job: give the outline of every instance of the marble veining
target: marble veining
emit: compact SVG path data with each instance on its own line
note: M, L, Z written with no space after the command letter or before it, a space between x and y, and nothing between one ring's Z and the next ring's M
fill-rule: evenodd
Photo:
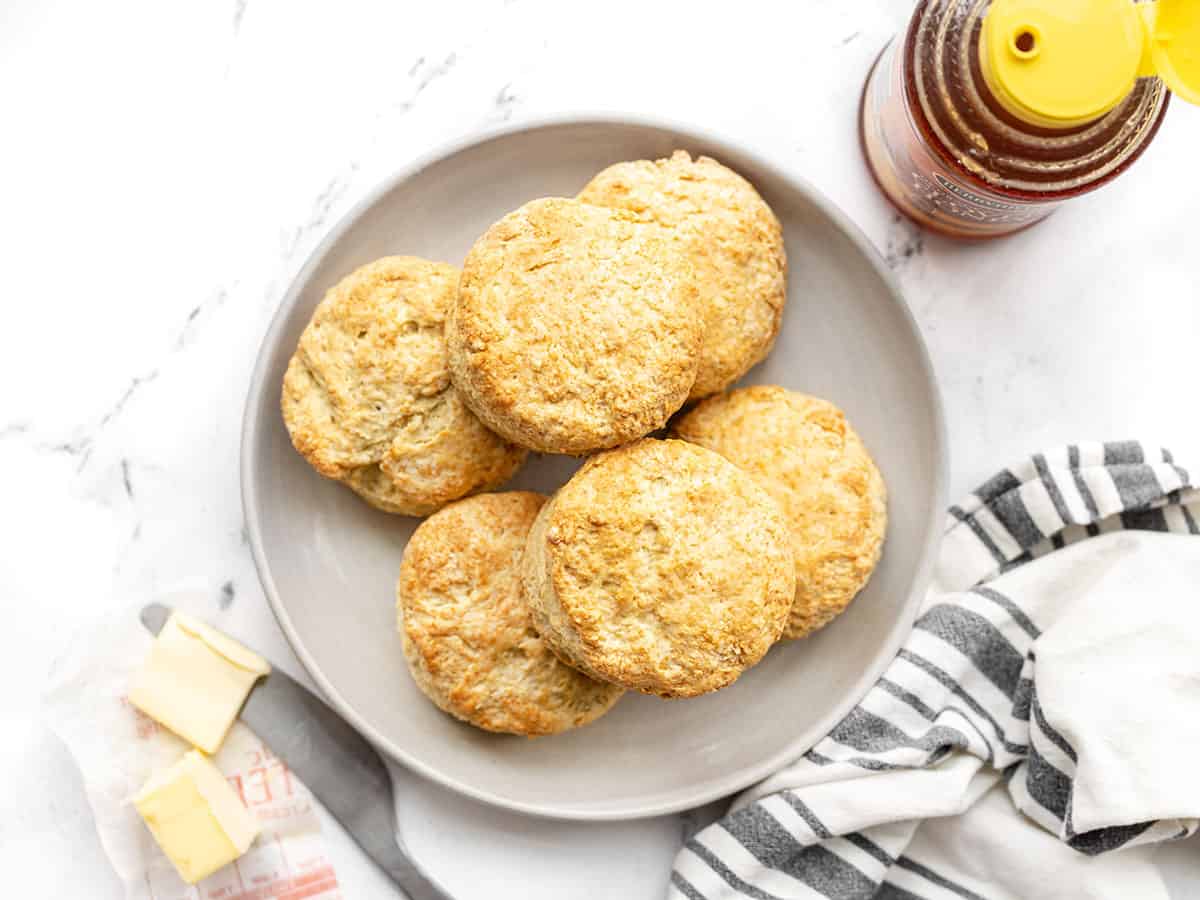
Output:
M173 345L174 351L182 350L192 341L203 326L205 319L216 309L224 305L230 296L230 287L218 287L210 296L193 307L189 312L183 324Z
M520 102L520 97L512 91L512 82L508 82L497 92L493 100L495 111L493 118L495 122L506 122L511 119L516 107Z
M458 61L458 53L450 52L438 62L429 62L425 56L418 57L408 71L407 76L411 83L411 90L407 97L394 106L395 114L402 115L413 109L423 94L434 82L450 73Z
M76 427L72 436L65 439L38 444L38 448L53 453L64 454L76 460L76 474L81 473L91 460L93 445L102 430L121 415L127 405L140 388L155 381L161 372L156 368L141 375L137 375L130 379L128 385L114 403L92 424L84 424Z
M0 428L0 440L4 440L13 437L25 434L29 431L29 423L25 422L14 422Z
M925 251L925 232L906 218L897 213L892 218L884 249L884 260L891 269L901 269Z
M234 12L232 21L233 29L235 34L240 30L248 5L248 0L235 0Z
M331 212L341 202L359 169L358 163L350 162L344 171L333 177L313 200L310 214L304 222L291 230L284 242L283 261L290 262L296 257L298 249L305 245L308 240L329 222Z
M127 458L123 458L120 463L122 481L126 496L132 501L134 495L133 484L130 469L130 462Z

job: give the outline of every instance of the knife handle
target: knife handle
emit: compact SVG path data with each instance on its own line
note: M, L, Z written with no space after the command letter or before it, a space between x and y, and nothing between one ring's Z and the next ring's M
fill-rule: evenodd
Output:
M418 868L398 844L395 825L392 781L378 752L336 712L312 692L276 668L251 692L241 717L297 775L361 848L413 900L454 900Z

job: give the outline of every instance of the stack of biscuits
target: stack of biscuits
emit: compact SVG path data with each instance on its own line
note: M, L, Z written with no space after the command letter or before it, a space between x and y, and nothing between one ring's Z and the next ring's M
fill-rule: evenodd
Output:
M588 723L607 712L627 689L673 699L696 696L728 686L782 638L802 638L832 621L865 585L880 557L886 523L886 489L877 467L840 410L825 400L773 386L730 388L770 352L785 308L787 269L781 224L750 182L714 160L677 151L671 158L618 163L597 174L576 198L535 199L500 219L478 239L461 267L404 256L383 258L357 269L328 291L301 337L284 379L282 409L294 446L320 474L342 482L379 510L426 517L404 549L397 594L401 645L415 682L440 709L485 730L533 736L552 734ZM530 451L588 457L552 498L520 491L490 493L514 475Z

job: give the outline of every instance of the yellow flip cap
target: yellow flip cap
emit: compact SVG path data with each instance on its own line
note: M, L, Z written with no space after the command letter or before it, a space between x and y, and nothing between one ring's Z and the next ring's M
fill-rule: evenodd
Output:
M1155 3L1136 3L1131 0L995 0L985 16L980 47L980 61L986 81L999 102L1014 115L1033 124L1054 128L1072 127L1090 122L1110 111L1130 93L1139 77L1158 75L1174 92L1187 101L1200 104L1200 3L1195 0L1159 0Z
M1200 3L1195 0L1158 0L1158 2L1144 4L1151 73L1161 77L1175 94L1192 104L1200 104Z

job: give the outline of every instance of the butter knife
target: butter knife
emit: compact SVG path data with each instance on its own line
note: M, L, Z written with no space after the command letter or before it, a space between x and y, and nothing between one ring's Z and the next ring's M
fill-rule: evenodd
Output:
M270 674L258 680L241 711L240 718L280 757L372 860L413 900L452 900L451 896L416 866L398 842L394 821L393 786L384 761L368 742L321 699L274 665ZM144 606L139 616L144 626L157 636L172 611L161 603Z

